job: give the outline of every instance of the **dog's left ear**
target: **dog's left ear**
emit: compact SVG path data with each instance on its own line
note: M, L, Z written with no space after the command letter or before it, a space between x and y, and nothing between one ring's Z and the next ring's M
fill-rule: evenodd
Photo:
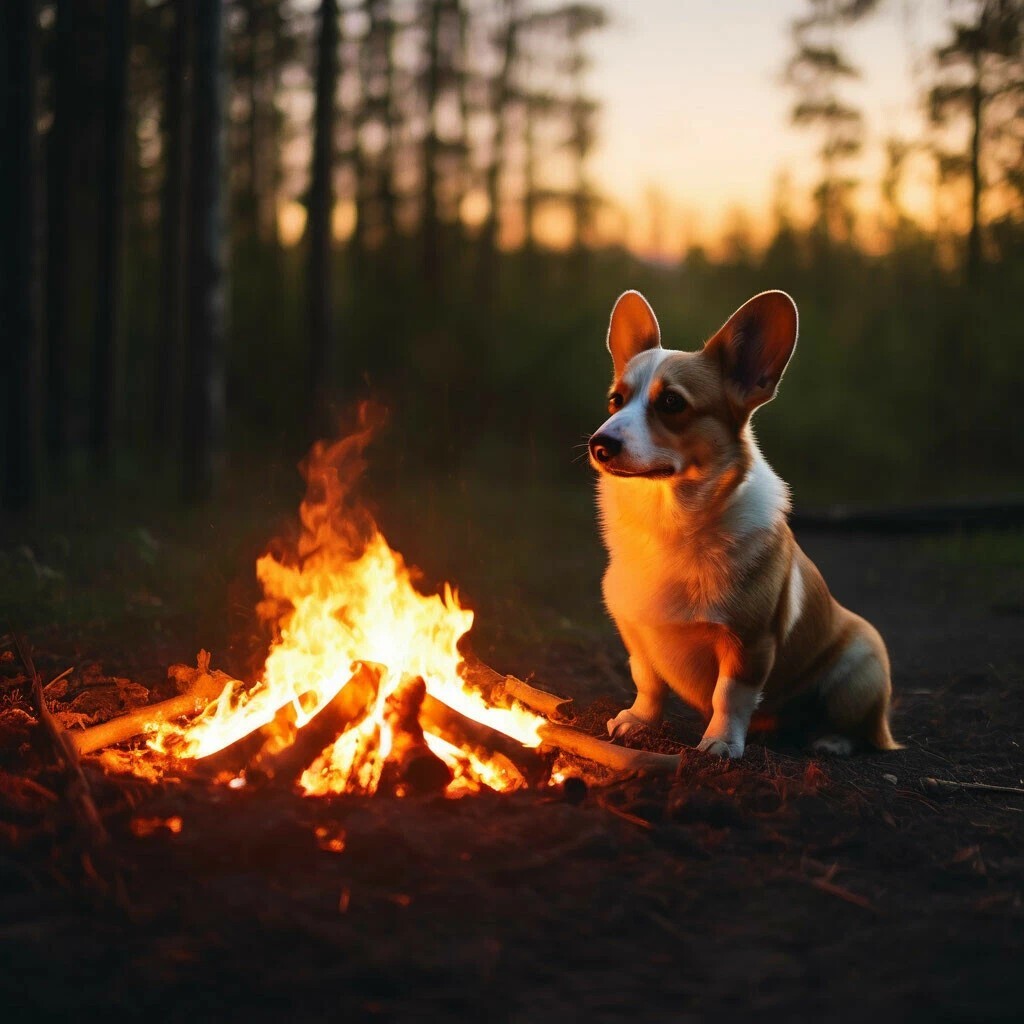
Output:
M631 290L622 294L613 308L607 338L607 347L612 356L616 378L620 377L628 361L642 351L660 347L660 329L654 313L647 301L639 292Z
M706 344L703 350L720 361L729 398L738 409L747 415L774 397L783 374L796 346L798 331L798 311L793 299L785 292L774 290L756 295L741 306Z

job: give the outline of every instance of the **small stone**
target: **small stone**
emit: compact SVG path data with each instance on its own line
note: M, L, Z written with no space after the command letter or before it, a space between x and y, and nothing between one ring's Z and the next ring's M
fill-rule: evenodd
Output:
M896 785L898 780L896 775L888 773L882 775L883 780L893 785Z

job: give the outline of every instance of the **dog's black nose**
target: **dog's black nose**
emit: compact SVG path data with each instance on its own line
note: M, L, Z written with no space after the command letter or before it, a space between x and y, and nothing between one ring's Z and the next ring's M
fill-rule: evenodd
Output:
M621 452L623 442L607 434L597 434L590 439L589 446L594 459L600 463L606 463Z

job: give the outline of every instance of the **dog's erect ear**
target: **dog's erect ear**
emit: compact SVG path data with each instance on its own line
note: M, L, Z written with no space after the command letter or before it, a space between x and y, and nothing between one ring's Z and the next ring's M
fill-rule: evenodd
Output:
M704 351L718 359L721 366L729 398L738 409L748 415L775 396L779 383L796 346L798 331L798 312L793 299L783 291L764 291L741 306L705 345Z
M656 318L649 304L639 292L630 290L622 294L613 308L607 338L607 347L613 358L615 376L619 377L630 359L642 351L660 347L660 329Z

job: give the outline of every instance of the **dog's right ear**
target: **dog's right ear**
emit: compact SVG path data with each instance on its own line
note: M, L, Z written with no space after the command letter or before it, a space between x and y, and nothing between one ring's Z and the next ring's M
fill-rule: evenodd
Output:
M660 347L660 329L653 311L643 296L637 291L631 290L621 294L613 309L607 339L607 347L613 358L615 376L620 377L628 361L642 351Z

